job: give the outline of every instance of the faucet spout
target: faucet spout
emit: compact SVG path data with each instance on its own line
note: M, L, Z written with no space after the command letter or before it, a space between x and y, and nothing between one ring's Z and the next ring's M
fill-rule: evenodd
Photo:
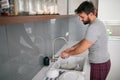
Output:
M52 44L53 48L52 60L50 61L55 62L56 61L55 52L55 44L56 40L60 39L65 41L67 43L68 42L66 38L64 37L58 37L54 39Z

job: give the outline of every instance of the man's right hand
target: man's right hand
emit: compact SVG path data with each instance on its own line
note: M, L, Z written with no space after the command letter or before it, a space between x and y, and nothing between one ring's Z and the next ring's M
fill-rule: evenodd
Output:
M70 55L68 52L64 51L60 54L60 57L64 59L69 57Z

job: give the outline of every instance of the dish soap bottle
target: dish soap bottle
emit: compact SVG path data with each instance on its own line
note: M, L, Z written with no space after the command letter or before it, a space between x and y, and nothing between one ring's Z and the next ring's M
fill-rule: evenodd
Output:
M43 62L44 66L48 66L50 63L49 57L45 56L47 57L44 57Z

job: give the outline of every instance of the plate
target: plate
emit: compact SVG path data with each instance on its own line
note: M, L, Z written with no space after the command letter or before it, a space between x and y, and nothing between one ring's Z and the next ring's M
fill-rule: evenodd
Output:
M50 78L55 78L59 76L59 71L55 69L52 69L47 72L47 77Z
M59 80L84 80L84 77L82 73L81 72L73 71L68 71L64 73L59 77Z

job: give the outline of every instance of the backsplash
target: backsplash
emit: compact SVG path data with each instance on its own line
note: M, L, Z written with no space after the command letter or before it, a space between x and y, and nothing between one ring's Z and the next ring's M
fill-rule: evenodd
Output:
M10 25L0 26L0 66L0 80L31 80L40 70L43 66L43 58L46 56L51 57L53 53L53 43L55 39L59 37L63 37L70 41L78 41L83 39L87 27L82 24L79 20L79 17L71 17L67 18L53 19L49 20L36 22L19 24L14 25ZM65 41L61 39L57 39L57 40L55 43L55 53L66 43Z
M53 48L52 43L55 38L60 37L64 37L67 39L69 38L67 37L66 36L66 32L67 34L69 28L68 25L69 18L62 18L60 19L55 19L44 21L29 23L18 24L14 25L10 25L0 26L0 64L0 80L31 80L43 66L43 58L44 56L48 56L51 57L53 52ZM63 46L66 43L63 41L57 41L59 45L58 44L57 49Z
M88 25L83 25L83 23L81 22L79 17L73 17L69 19L69 40L72 41L81 41L85 36L86 31L88 27Z

